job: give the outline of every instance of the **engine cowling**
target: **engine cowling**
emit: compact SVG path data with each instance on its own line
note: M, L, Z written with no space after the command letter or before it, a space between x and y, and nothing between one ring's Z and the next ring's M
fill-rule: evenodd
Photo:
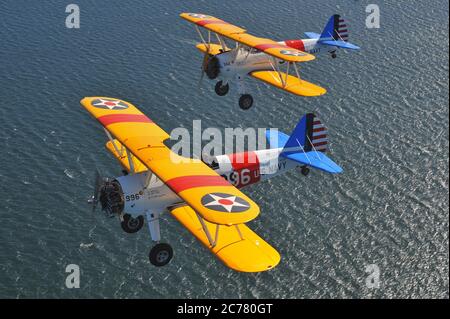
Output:
M212 80L217 78L219 76L220 72L220 62L217 56L212 56L209 60L207 64L205 72L208 77L208 78Z
M123 212L125 204L123 193L120 183L115 179L113 180L106 180L102 186L100 190L100 194L99 198L100 204L101 202L102 209L110 215L119 215Z

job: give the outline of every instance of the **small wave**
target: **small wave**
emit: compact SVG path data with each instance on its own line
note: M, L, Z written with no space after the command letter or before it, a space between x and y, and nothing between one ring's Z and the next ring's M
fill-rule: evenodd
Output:
M80 243L80 248L83 248L88 249L94 247L94 243Z
M66 169L65 168L64 172L66 176L72 179L76 178L74 176L74 175L70 170Z

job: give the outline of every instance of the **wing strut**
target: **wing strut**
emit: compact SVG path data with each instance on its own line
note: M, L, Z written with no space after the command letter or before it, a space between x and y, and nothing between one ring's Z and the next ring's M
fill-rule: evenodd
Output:
M284 88L286 87L286 83L284 78L283 77L276 61L274 57L271 57L270 61L271 67L272 65L273 70L277 72L279 77L282 84L283 89Z
M197 213L195 213L199 221L206 236L212 248L216 246L218 240L219 226L221 226L217 224L216 227L215 238L213 242L212 237L207 227L204 222L203 218L196 212Z
M112 136L106 128L104 128L104 130L108 138L112 144L115 150L120 157L124 156L123 155L123 144L121 149L119 152L119 150L115 142L115 141Z

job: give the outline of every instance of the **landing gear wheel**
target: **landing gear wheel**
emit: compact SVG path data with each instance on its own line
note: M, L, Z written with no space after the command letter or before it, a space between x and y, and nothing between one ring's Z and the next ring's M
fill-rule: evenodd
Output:
M239 105L242 110L248 110L253 104L253 99L251 95L247 94L243 94L239 99Z
M229 90L229 86L228 83L224 85L222 85L223 83L224 82L220 81L216 83L215 87L215 91L217 95L222 96L226 95L227 94Z
M160 267L165 265L169 263L173 256L173 252L172 248L169 244L163 243L159 243L152 247L149 254L149 259L151 263L155 266Z
M309 174L310 170L307 166L303 166L301 169L301 174L305 176L307 176Z
M332 53L331 56L333 59L337 58L337 54L336 53Z
M123 216L123 221L121 221L121 226L123 230L127 233L135 233L139 231L142 227L144 223L144 220L143 216L138 216L137 218L133 218L130 214L126 214L124 215Z

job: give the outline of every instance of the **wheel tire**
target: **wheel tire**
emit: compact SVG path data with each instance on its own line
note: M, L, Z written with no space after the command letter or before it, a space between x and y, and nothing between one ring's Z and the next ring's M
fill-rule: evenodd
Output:
M157 267L160 267L165 265L169 263L173 256L173 252L172 248L169 244L163 243L159 243L152 247L149 254L149 259L150 263Z
M217 95L222 96L226 95L227 94L229 90L229 87L228 82L226 85L222 85L223 83L224 82L220 81L216 83L215 87L215 91Z
M139 231L143 226L144 222L144 220L143 216L138 216L137 218L133 218L130 214L125 214L123 217L123 221L121 221L121 226L123 230L127 233L135 233Z
M247 94L243 94L239 99L239 105L242 110L248 110L253 104L253 99L251 95Z
M304 166L301 168L301 171L302 175L307 176L309 174L310 170L308 167Z
M337 56L334 52L331 56L333 59L337 58Z

